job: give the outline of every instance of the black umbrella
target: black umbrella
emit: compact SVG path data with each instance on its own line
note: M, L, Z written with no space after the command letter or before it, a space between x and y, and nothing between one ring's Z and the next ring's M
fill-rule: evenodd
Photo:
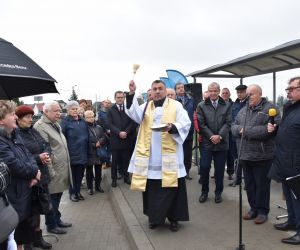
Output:
M31 59L11 43L4 40L0 38L0 99L10 99L27 96L39 94L50 93L58 93L58 92L55 86L55 79L53 78Z

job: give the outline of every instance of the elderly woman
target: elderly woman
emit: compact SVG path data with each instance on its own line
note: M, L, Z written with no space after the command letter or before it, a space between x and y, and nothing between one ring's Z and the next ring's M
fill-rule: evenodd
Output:
M16 126L15 103L8 101L0 100L0 157L7 165L11 173L11 184L9 185L6 193L10 202L17 212L19 216L19 223L15 231L15 239L18 245L18 249L22 249L22 244L27 244L33 241L32 229L28 220L31 214L31 187L35 185L40 181L41 173L34 158L25 147L21 138L15 131Z
M106 141L106 139L103 128L96 124L95 121L94 115L95 117L95 115L93 111L88 110L84 113L85 121L87 122L89 131L89 140L88 159L88 163L86 169L86 180L87 184L88 192L89 195L93 195L94 191L93 190L93 178L95 181L95 190L102 193L104 192L100 185L102 177L102 164L99 158L96 153L97 149L105 145ZM93 172L93 168L94 166L95 178Z
M66 138L70 157L70 161L72 173L73 183L73 187L70 187L70 201L77 202L84 199L80 192L81 183L83 178L85 169L88 159L89 135L88 126L86 122L78 114L78 110L79 106L78 102L74 101L69 101L66 105L67 112L67 116L61 121L61 125L62 131Z
M50 159L49 154L51 153L51 149L49 145L33 127L32 129L32 124L34 112L30 106L22 105L17 107L16 111L18 128L17 131L22 138L23 142L25 146L34 157L41 173L41 179L38 185L42 188L48 192L49 174L47 163L49 163ZM40 214L36 214L32 216L36 222L37 226L34 230L34 247L38 247L44 249L51 249L52 245L44 240L42 236L42 231L40 228Z

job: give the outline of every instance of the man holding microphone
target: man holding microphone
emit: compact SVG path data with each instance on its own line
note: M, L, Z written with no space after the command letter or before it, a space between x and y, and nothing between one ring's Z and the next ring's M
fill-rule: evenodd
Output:
M243 108L239 112L232 126L232 133L236 140L238 150L240 147L241 142L244 142L241 149L239 167L243 167L246 188L248 201L251 209L243 216L244 220L254 220L254 224L263 224L268 218L270 198L270 181L267 177L270 168L274 157L275 143L275 137L274 133L268 131L268 123L270 118L268 114L270 109L274 109L274 105L262 97L262 88L254 83L247 88L247 93L249 97L249 103ZM281 118L278 111L275 119L275 123L278 124Z

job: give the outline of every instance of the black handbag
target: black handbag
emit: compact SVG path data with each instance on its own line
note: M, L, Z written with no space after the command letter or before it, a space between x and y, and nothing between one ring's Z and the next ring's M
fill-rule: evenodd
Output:
M17 226L19 222L19 218L17 213L10 203L9 202L5 194L2 195L0 195L0 243L4 242L12 232Z
M49 193L47 189L41 186L37 185L36 185L32 187L32 214L43 214L45 215L50 213L52 209L52 204L51 202Z

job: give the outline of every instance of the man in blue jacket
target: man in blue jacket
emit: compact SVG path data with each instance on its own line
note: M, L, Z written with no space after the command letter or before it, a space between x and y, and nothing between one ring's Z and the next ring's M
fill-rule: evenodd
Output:
M187 112L191 122L191 125L189 133L183 145L184 155L184 163L186 170L187 173L186 178L188 180L192 180L192 179L189 174L192 162L192 155L193 137L194 131L193 120L193 116L195 109L195 105L194 100L191 96L186 93L184 88L184 84L179 82L175 86L176 96L176 100L179 101Z

